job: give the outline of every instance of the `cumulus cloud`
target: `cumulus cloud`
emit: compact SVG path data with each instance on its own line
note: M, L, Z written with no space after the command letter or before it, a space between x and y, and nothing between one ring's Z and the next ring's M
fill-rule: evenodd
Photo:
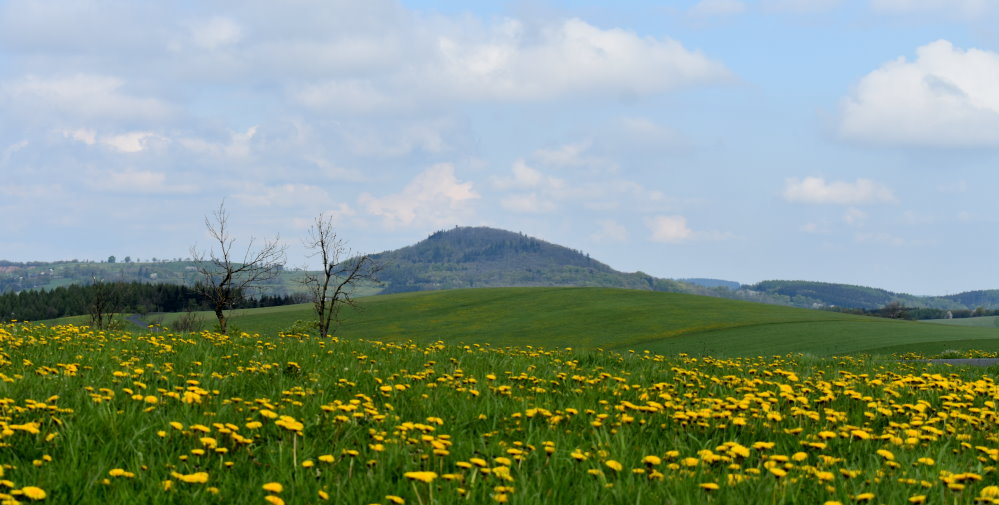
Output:
M944 39L917 48L917 58L910 62L903 57L884 65L862 78L850 95L842 100L839 130L844 137L858 141L878 144L947 147L999 147L999 74L999 53L978 49L960 50Z
M646 219L646 225L651 233L651 240L664 243L678 243L688 241L694 237L694 232L687 225L687 221L684 216L674 215L661 215Z
M364 192L358 199L359 204L370 214L381 218L385 226L389 229L424 224L443 226L465 222L470 211L468 204L481 196L474 191L472 182L460 182L455 175L453 164L442 163L433 166L418 175L399 193L378 197Z
M700 17L726 16L740 14L746 11L747 7L746 3L740 0L702 0L691 7L688 12L691 16Z
M786 180L783 196L789 202L816 204L860 205L865 204L888 203L896 203L897 199L891 189L872 180L861 178L853 182L837 181L827 181L823 178L815 177L808 177L804 179L792 178Z
M533 42L519 21L506 20L491 29L490 40L474 41L445 37L440 40L439 47L446 80L456 84L459 90L471 97L513 100L530 100L552 98L567 94L602 92L629 92L641 95L653 94L686 85L720 80L730 77L724 66L684 47L674 40L643 37L622 29L600 29L579 19L570 19L541 30L540 37Z
M568 19L533 30L516 19L503 19L483 25L477 21L454 23L431 35L422 30L409 31L403 44L423 49L406 61L379 69L372 76L340 75L325 79L314 79L289 89L293 100L310 107L355 113L405 107L429 101L534 101L576 96L647 96L686 86L729 80L732 75L725 66L671 39L646 37L621 29L601 29L579 19Z

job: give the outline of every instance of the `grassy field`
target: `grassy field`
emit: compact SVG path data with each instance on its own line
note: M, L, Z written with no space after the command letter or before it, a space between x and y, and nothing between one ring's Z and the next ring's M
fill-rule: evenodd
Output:
M989 328L999 328L999 316L986 316L982 317L963 318L941 319L926 320L925 322L950 325Z
M823 356L835 354L929 352L957 349L980 349L999 352L999 331L994 327L961 327L892 320L680 294L597 288L499 288L408 293L363 298L360 311L347 310L337 336L397 341L411 339L420 343L489 343L495 345L570 347L583 349L646 350L667 354L684 352L696 355L747 356L800 352ZM297 321L313 318L309 304L235 311L231 320L242 331L273 334L291 327ZM163 321L168 327L178 315L166 315ZM212 322L215 316L203 312L204 321Z
M868 358L820 358L792 355L727 359L646 353L404 343L302 336L97 332L75 326L50 327L21 323L0 325L0 500L57 504L182 503L273 505L323 503L403 505L512 503L601 505L647 503L928 504L998 503L999 436L995 431L999 385L983 370Z

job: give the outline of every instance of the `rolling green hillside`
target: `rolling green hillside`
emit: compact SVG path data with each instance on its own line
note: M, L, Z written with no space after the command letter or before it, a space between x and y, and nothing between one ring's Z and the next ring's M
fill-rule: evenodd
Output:
M337 336L386 340L444 341L450 343L558 347L648 350L668 354L684 352L697 355L770 355L797 352L825 355L857 353L936 352L948 349L999 350L999 329L952 326L883 319L682 294L600 288L496 288L395 294L363 298L360 311L348 311ZM233 321L242 331L275 332L311 317L310 305L296 305L235 312ZM177 316L173 314L164 321L168 325Z

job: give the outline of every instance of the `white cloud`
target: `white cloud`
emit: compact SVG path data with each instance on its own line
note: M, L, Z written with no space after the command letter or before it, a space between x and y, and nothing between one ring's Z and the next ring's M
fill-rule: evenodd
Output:
M61 130L62 135L66 138L78 141L90 145L95 145L97 136L96 131L90 129L80 128L82 129L66 130Z
M596 223L599 227L598 231L591 235L591 239L598 242L622 242L627 240L629 236L627 229L622 225L614 220L610 219L600 219Z
M189 26L191 38L195 45L204 49L213 50L225 46L237 43L241 40L243 33L241 26L233 19L219 16L197 21L191 22Z
M787 201L799 203L853 205L884 203L895 203L897 200L892 190L874 181L861 178L853 182L836 181L828 182L824 178L814 177L808 177L802 180L797 178L787 179L783 196Z
M589 139L573 143L569 143L554 147L538 149L531 156L541 163L549 166L561 168L583 168L599 172L617 172L620 168L618 164L610 159L589 153L593 144ZM621 129L626 129L628 125L620 124Z
M416 176L400 193L378 197L364 192L358 199L359 204L370 214L382 218L384 225L389 228L407 227L420 224L432 224L438 226L464 223L471 212L467 204L481 196L474 191L472 182L460 182L455 176L452 164L442 163L433 166Z
M646 224L651 233L651 240L656 242L671 243L676 243L685 242L693 238L695 234L687 225L687 221L685 217L677 215L661 215L647 219Z
M509 100L531 100L555 98L569 94L614 93L621 92L648 95L687 85L729 79L729 72L724 66L684 47L676 41L642 37L621 29L600 29L579 19L571 19L543 28L537 38L528 36L521 22L508 19L492 27L487 40L471 40L454 37L440 37L438 44L445 81L470 98Z
M494 176L490 178L492 186L499 190L518 189L545 188L550 190L562 188L565 184L563 180L545 175L540 171L528 165L522 160L516 160L511 169L512 175L508 177L498 176Z
M71 130L58 130L64 137L89 145L101 144L119 152L128 153L140 152L147 149L156 142L169 142L167 138L159 134L148 131L136 131L113 135L100 135L93 129L82 128Z
M293 100L308 107L327 111L361 113L424 107L441 102L482 101L517 102L557 99L566 97L602 95L617 99L623 96L648 96L687 86L728 81L732 75L725 66L673 40L639 36L633 32L617 28L601 29L579 19L562 20L535 28L510 18L484 23L475 18L468 17L442 22L417 18L416 29L409 27L401 33L369 34L367 40L354 36L352 44L401 46L410 50L402 55L396 50L373 51L381 56L385 64L353 72L336 72L330 77L309 79L287 89ZM317 53L326 53L321 45L308 50Z
M252 126L244 132L231 132L229 142L225 143L214 142L199 138L184 138L178 139L179 144L191 151L197 153L225 159L244 159L250 156L252 151L252 147L251 143L257 132L258 126Z
M999 74L999 53L978 49L960 50L944 39L917 48L917 58L910 62L903 57L883 65L860 80L850 96L842 100L840 130L844 137L860 141L881 144L951 147L999 147Z
M93 173L89 176L86 183L89 187L103 191L123 193L165 194L178 193L193 193L199 190L197 186L190 184L168 184L166 173L148 170L111 170Z
M50 111L76 118L91 119L162 119L170 114L170 108L158 99L136 97L123 92L124 81L116 77L96 74L81 74L64 77L42 77L30 75L5 83L0 83L0 101L4 98L10 101L13 107L27 111Z
M697 17L706 17L734 15L744 13L747 9L746 3L740 0L702 0L688 10L688 14Z
M146 131L148 132L131 132L118 135L106 136L102 136L100 140L101 143L118 151L126 153L133 153L143 151L154 141L165 141L165 138L155 133Z

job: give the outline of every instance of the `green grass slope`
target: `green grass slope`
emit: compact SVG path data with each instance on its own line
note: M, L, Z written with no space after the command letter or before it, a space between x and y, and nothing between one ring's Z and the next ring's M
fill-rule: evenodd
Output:
M444 341L450 343L559 347L649 350L658 353L728 356L743 355L768 355L799 352L823 355L856 353L935 352L947 349L999 350L999 332L994 328L961 327L892 320L680 294L603 288L492 288L394 294L363 298L360 310L347 310L337 336L387 340ZM288 328L297 320L309 320L312 316L309 304L236 311L232 320L243 331L269 333ZM168 327L176 314L164 319ZM205 313L205 321L214 321Z

